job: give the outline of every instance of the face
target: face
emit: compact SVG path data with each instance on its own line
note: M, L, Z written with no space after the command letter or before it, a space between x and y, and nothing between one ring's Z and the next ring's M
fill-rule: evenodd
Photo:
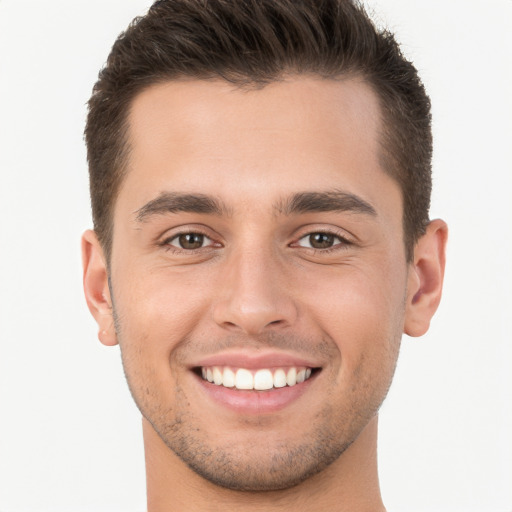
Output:
M265 490L291 487L335 462L375 416L391 382L403 329L408 277L402 229L402 202L400 188L379 166L379 107L375 96L367 86L354 80L332 81L309 78L290 79L255 90L241 90L221 81L178 81L150 87L135 99L129 120L130 165L115 205L110 287L117 336L130 389L141 412L167 446L194 471L213 482L232 489Z

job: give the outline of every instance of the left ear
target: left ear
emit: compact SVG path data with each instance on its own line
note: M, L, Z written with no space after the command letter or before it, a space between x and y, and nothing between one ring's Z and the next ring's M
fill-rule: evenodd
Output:
M440 302L442 292L445 264L445 253L448 231L446 223L438 219L430 222L425 233L417 242L414 251L414 260L410 265L408 280L407 299L404 328L404 334L416 337L425 334L429 328L430 322Z

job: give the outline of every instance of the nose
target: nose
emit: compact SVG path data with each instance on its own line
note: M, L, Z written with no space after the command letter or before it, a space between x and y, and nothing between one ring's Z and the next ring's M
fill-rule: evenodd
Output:
M234 254L224 265L225 270L220 278L217 299L214 306L214 321L224 329L252 335L260 334L266 330L281 328L292 325L297 317L297 310L295 302L289 292L290 284L287 280L283 267L269 251L265 252L261 251L246 252L240 251L240 254Z

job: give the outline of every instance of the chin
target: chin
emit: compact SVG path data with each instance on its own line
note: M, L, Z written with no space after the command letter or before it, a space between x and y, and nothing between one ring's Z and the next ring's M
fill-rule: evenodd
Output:
M315 424L298 439L293 439L290 433L274 437L269 430L260 432L256 435L228 436L224 439L212 438L207 432L191 429L186 417L179 421L154 429L166 446L194 472L214 485L235 491L250 492L276 491L292 488L324 470L339 458L358 436L362 425L351 425L336 429L328 428Z

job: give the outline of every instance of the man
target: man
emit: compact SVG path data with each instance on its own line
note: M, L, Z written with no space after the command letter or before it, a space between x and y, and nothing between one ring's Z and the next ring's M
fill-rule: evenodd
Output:
M441 220L429 221L431 145L429 100L412 64L403 58L391 34L378 32L361 7L347 0L161 0L119 37L95 86L86 127L94 227L83 235L84 285L88 305L99 326L99 340L106 345L119 344L128 385L143 418L149 512L221 510L383 511L376 465L377 416L394 374L402 332L416 337L425 333L441 297L447 227Z

